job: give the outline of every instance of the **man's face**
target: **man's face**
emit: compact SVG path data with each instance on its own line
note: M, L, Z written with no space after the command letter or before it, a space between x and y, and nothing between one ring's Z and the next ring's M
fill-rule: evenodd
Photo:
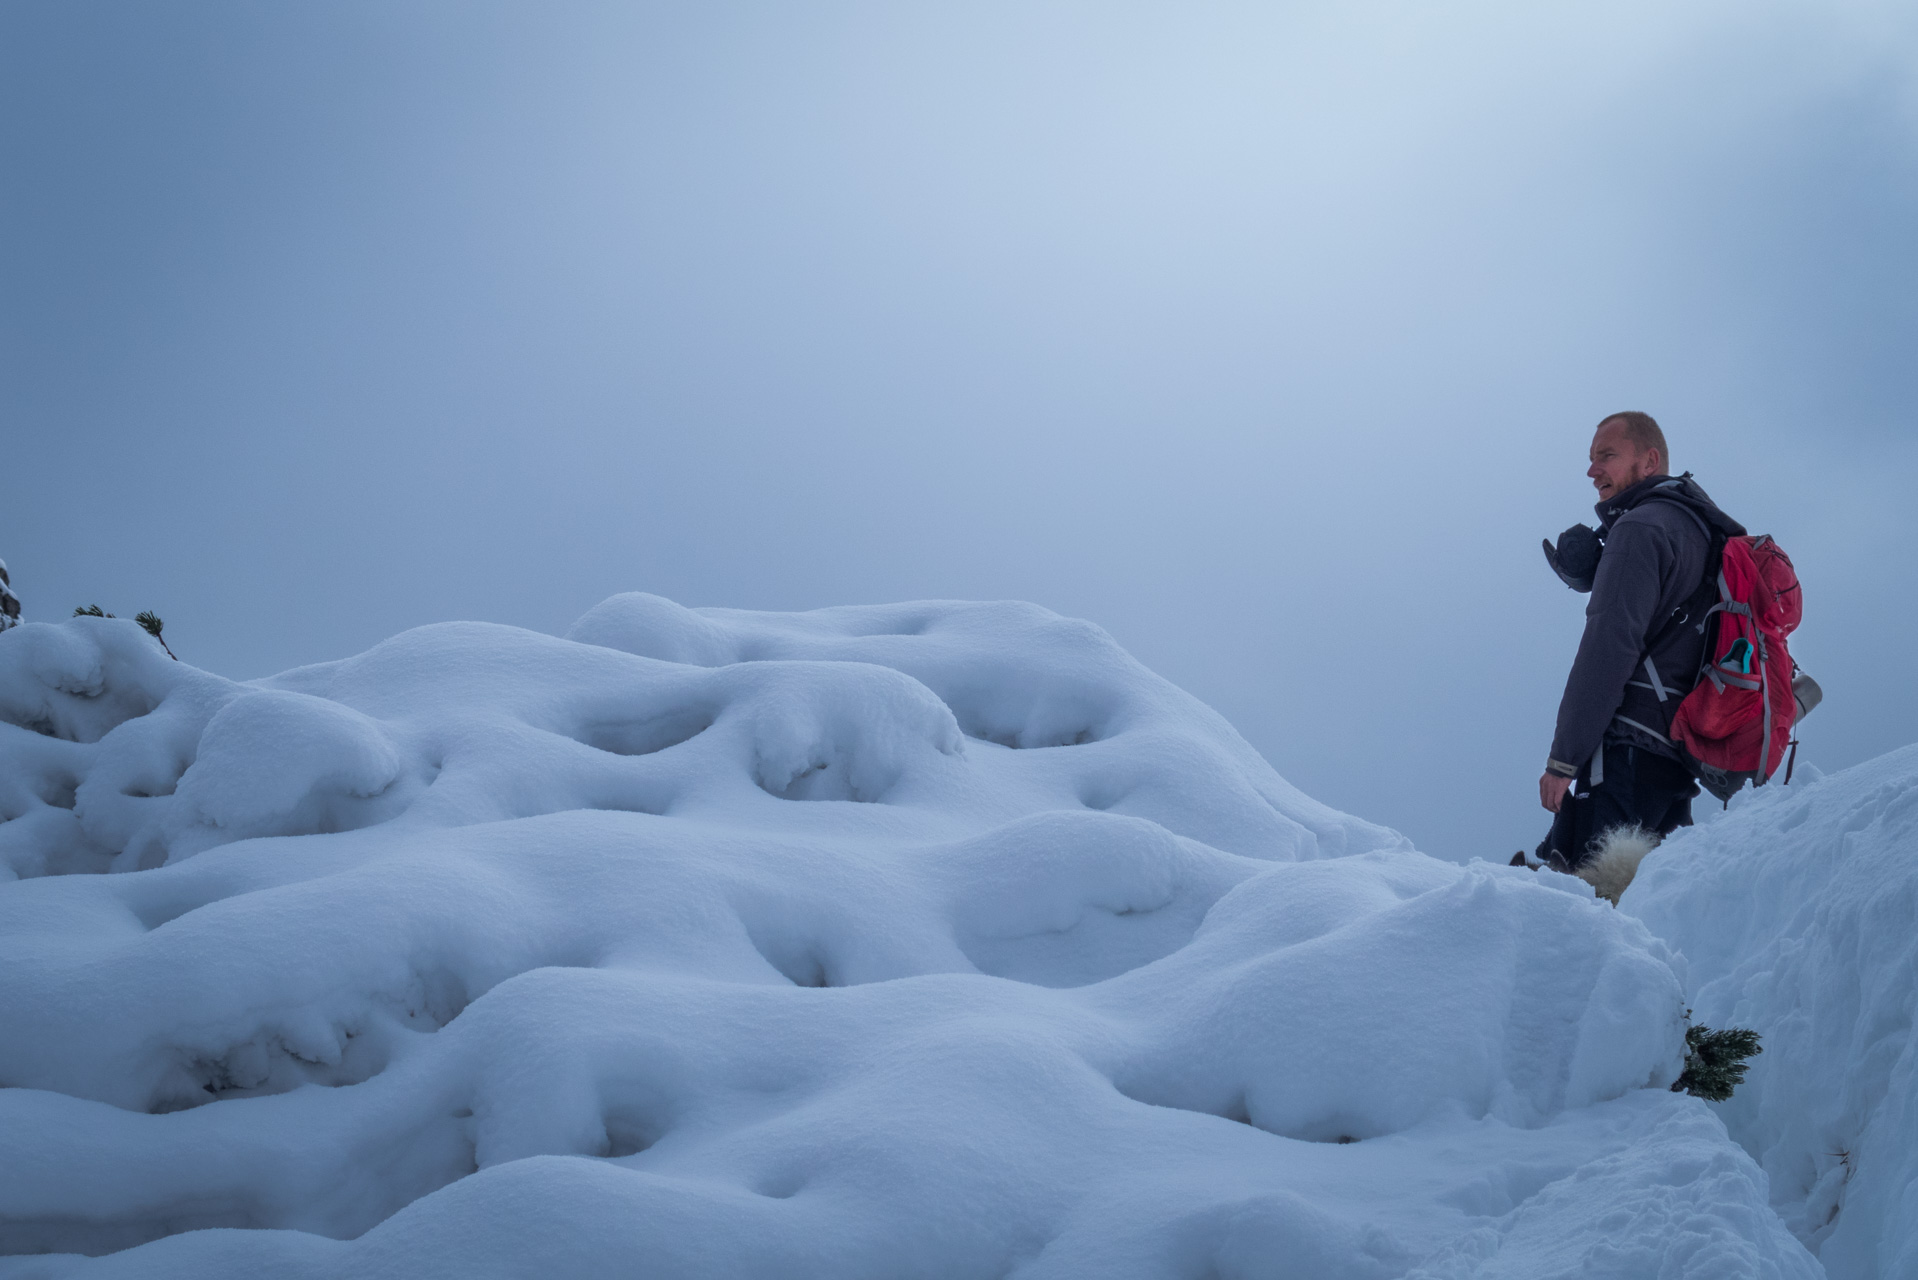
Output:
M1617 493L1644 479L1659 473L1663 461L1656 450L1640 451L1619 422L1601 426L1595 436L1590 451L1591 464L1586 474L1592 479L1601 501L1608 500Z

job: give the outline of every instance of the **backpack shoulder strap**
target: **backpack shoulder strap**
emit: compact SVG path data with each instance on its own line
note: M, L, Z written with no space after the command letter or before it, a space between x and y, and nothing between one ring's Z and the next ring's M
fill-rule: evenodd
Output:
M1702 633L1716 611L1713 607L1720 593L1722 561L1729 535L1699 513L1692 504L1676 493L1669 495L1655 491L1646 499L1661 501L1685 512L1705 536L1707 544L1700 583L1678 608L1646 639L1647 654L1657 649L1681 626L1691 623Z

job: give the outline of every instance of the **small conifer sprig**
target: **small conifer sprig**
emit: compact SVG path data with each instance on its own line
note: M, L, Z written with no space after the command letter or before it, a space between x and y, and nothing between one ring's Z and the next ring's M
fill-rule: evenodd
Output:
M158 642L171 658L177 661L177 655L173 654L163 637L163 620L151 610L139 613L134 620ZM103 611L98 604L75 608L74 617L87 616L105 618L113 618L117 615Z
M1748 1028L1728 1028L1720 1030L1695 1025L1688 1028L1686 1035L1687 1054L1683 1072L1670 1088L1715 1102L1729 1099L1737 1085L1742 1082L1748 1066L1745 1060L1762 1052L1759 1033Z
M177 655L173 654L163 637L163 621L155 612L148 610L136 615L135 621L161 644L170 657L177 661Z

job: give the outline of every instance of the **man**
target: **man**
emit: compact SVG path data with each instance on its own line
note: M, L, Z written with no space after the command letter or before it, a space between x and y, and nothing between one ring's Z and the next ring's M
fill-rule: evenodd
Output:
M1556 817L1535 859L1562 870L1578 870L1613 829L1636 826L1658 837L1692 821L1690 808L1697 786L1669 738L1672 717L1698 678L1706 639L1702 624L1715 601L1717 560L1724 538L1745 533L1687 474L1672 478L1665 436L1653 418L1640 412L1623 412L1602 419L1592 440L1588 473L1599 494L1597 532L1575 525L1546 554L1568 585L1590 592L1586 625L1559 709L1555 736L1539 786L1541 804Z

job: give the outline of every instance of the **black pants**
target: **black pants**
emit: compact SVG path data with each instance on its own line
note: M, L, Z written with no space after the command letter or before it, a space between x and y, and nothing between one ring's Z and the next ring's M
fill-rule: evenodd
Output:
M1581 770L1536 854L1539 860L1564 870L1573 870L1594 855L1597 842L1613 827L1636 825L1663 837L1679 826L1692 825L1691 802L1700 789L1683 765L1626 743L1606 742L1603 747L1602 780L1594 787L1587 782L1590 764Z

